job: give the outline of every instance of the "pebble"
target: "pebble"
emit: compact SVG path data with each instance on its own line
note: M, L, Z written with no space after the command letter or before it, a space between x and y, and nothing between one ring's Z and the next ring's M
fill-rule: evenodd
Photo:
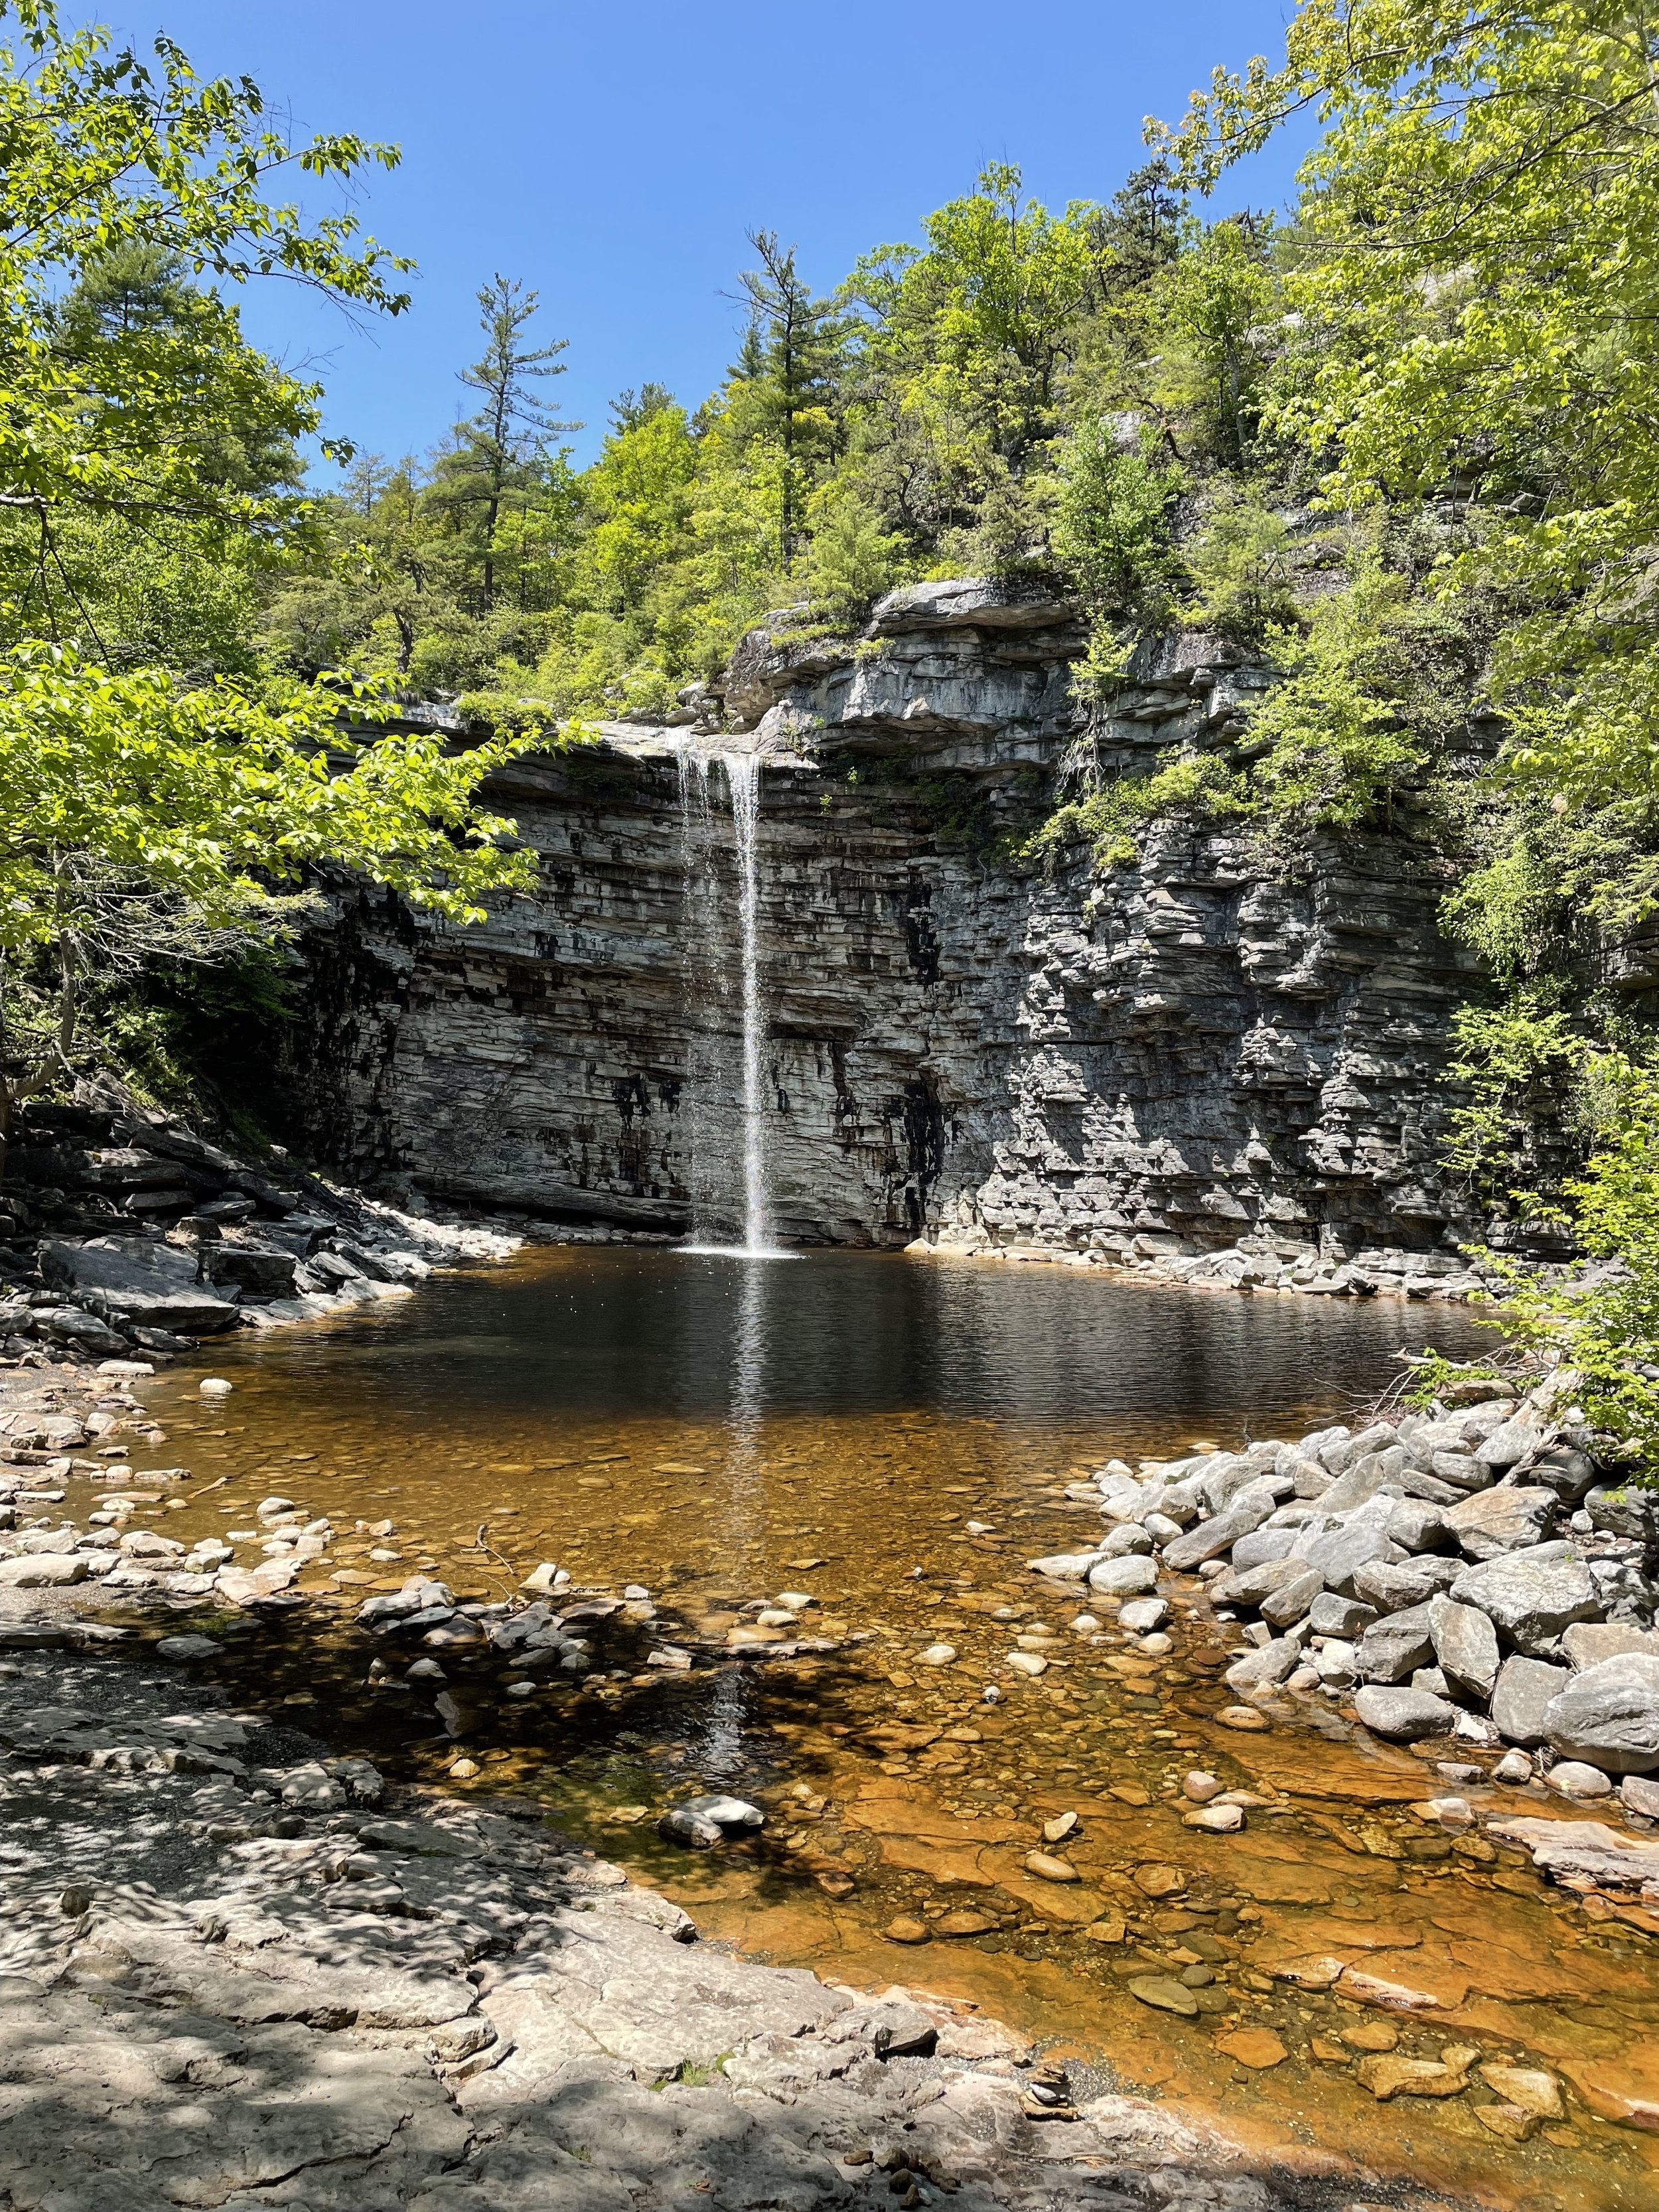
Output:
M957 1657L957 1649L947 1643L937 1643L928 1647L920 1654L921 1663L933 1667L944 1667L952 1664Z
M1179 1981L1169 1977L1144 1976L1133 1978L1127 1984L1130 1991L1138 2000L1150 2007L1190 2017L1196 2015L1200 2008L1194 1993Z
M1269 1727L1268 1719L1255 1708L1249 1706L1234 1705L1222 1710L1216 1717L1222 1725L1241 1732L1265 1732Z
M1076 1831L1079 1825L1079 1817L1074 1810L1068 1810L1043 1822L1042 1832L1045 1844L1058 1844Z
M1246 1826L1243 1808L1237 1804L1215 1803L1196 1807L1183 1816L1183 1826L1190 1829L1218 1834L1236 1832Z
M479 1765L469 1758L465 1757L453 1762L447 1771L451 1779L464 1780L476 1778L482 1771Z
M1551 1768L1545 1778L1548 1786L1559 1794L1574 1800L1583 1801L1610 1796L1614 1787L1609 1777L1600 1769L1579 1761L1564 1760Z
M905 1945L916 1945L928 1942L932 1931L925 1922L911 1915L899 1915L887 1923L881 1931L889 1941Z
M1182 1869L1164 1863L1148 1863L1134 1868L1132 1879L1143 1894L1155 1899L1177 1895L1188 1887L1188 1876Z
M1255 2070L1268 2069L1281 2063L1290 2056L1286 2046L1274 2033L1264 2028L1244 2028L1218 2038L1214 2047L1222 2053Z
M1024 1864L1027 1869L1042 1879L1055 1883L1072 1883L1079 1881L1081 1878L1077 1870L1068 1861L1043 1851L1033 1851L1025 1855Z
M1207 1771L1194 1770L1188 1772L1183 1779L1182 1789L1187 1797L1197 1804L1203 1805L1219 1794L1224 1786L1220 1778Z
M208 1377L202 1380L198 1385L198 1392L204 1396L212 1398L222 1398L231 1395L234 1386L228 1380L219 1377Z
M1016 1671L1034 1678L1047 1672L1048 1662L1039 1654L1016 1650L1005 1655L1005 1664Z

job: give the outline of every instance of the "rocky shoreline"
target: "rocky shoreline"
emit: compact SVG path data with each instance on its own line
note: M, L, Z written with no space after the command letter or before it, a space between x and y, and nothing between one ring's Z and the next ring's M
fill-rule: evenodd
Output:
M1172 1573L1205 1580L1219 1621L1238 1623L1241 1647L1224 1679L1245 1700L1301 1696L1352 1701L1351 1718L1388 1741L1446 1742L1449 1755L1497 1754L1496 1779L1587 1802L1620 1797L1632 1818L1658 1820L1659 1674L1658 1502L1601 1463L1568 1370L1558 1370L1530 1389L1478 1376L1458 1381L1428 1408L1376 1420L1357 1432L1345 1425L1172 1462L1110 1463L1097 1480L1107 1532L1091 1550L1032 1560L1036 1571L1120 1605L1123 1626L1155 1634L1168 1610L1157 1586Z
M272 1328L405 1296L437 1266L505 1258L520 1239L471 1223L392 1208L306 1172L278 1149L257 1160L238 1156L200 1137L175 1115L143 1106L113 1081L82 1085L73 1103L29 1102L4 1155L7 1184L0 1206L0 1354L12 1360L57 1356L169 1358L196 1350L196 1340L244 1327Z

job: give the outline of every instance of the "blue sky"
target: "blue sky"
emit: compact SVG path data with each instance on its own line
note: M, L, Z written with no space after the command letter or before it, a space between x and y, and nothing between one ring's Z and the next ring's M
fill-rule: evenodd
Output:
M559 0L111 0L91 14L138 40L164 27L205 72L246 72L305 130L352 130L402 144L403 167L369 183L360 210L374 235L420 264L412 308L397 322L356 331L334 310L283 287L268 287L244 306L250 337L326 384L328 428L391 456L429 447L465 398L453 372L477 352L476 288L497 268L539 289L541 338L568 337L568 371L552 388L563 411L589 426L573 441L583 459L594 450L616 392L654 379L693 404L717 380L735 349L738 310L723 296L746 261L745 226L771 227L796 244L808 280L827 289L874 243L912 236L925 212L966 189L987 160L1018 161L1038 198L1107 197L1140 159L1143 115L1175 116L1215 64L1282 54L1285 7L1272 0L1165 0L1162 7L1069 0L1020 9L975 0L932 9L852 0L813 11L747 0L575 6ZM1218 209L1284 203L1299 145L1276 146L1218 195Z

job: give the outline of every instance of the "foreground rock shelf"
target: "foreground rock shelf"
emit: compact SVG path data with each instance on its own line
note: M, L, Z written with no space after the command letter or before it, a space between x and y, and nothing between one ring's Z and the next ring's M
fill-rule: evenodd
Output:
M801 1972L750 1966L700 1942L687 1915L550 1830L532 1800L456 1800L387 1789L376 1770L107 1658L35 1656L0 1664L1 1801L8 1879L0 1942L0 2157L16 2212L269 2206L606 2212L712 2203L735 2208L951 2201L965 2206L1176 2205L1264 2211L1285 2201L1213 2136L1133 2098L1072 2095L1064 2067L1038 2064L1024 2039L967 2007L898 1987L861 1994Z

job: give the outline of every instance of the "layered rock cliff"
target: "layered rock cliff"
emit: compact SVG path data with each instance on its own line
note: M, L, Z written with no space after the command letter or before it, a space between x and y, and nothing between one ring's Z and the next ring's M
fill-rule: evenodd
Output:
M576 1223L671 1234L732 1221L737 1203L738 882L722 748L762 753L757 875L769 1171L776 1228L791 1237L1170 1255L1237 1246L1286 1261L1349 1259L1422 1277L1450 1269L1462 1203L1441 1172L1446 1024L1470 978L1435 926L1445 864L1407 820L1388 835L1322 842L1288 877L1269 875L1242 836L1170 824L1147 836L1139 862L1100 877L1082 854L1057 866L1007 856L1055 802L1083 737L1069 677L1082 637L1066 609L1039 596L957 582L892 593L857 644L782 627L747 638L727 676L726 731L611 726L598 747L520 763L489 791L540 854L541 890L466 932L432 925L380 895L342 890L331 928L313 945L308 1093L314 1138L356 1176ZM1237 733L1267 676L1223 641L1186 635L1144 646L1093 749L1111 764Z

